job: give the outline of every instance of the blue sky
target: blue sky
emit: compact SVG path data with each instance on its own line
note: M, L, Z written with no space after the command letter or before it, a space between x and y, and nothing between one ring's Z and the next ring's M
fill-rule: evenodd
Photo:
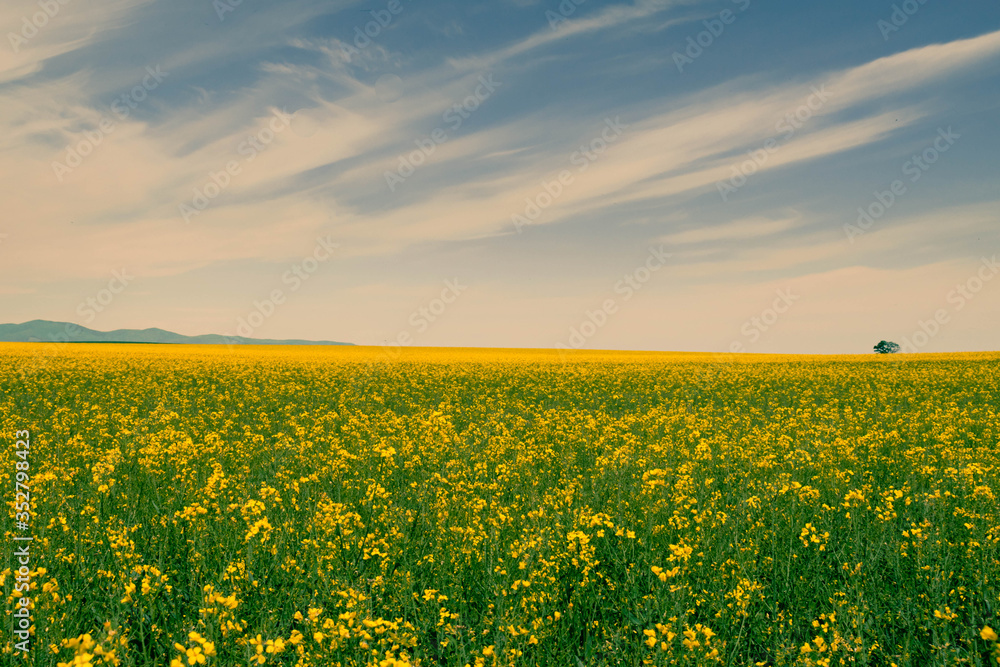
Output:
M0 9L6 42L0 50L0 99L4 216L0 226L1 320L59 319L99 329L160 327L188 334L217 333L377 344L774 352L865 353L881 338L911 343L910 351L997 350L1000 309L997 162L1000 146L1000 6L995 2L828 3L530 1L474 3L184 0L109 0L96 4L12 1Z

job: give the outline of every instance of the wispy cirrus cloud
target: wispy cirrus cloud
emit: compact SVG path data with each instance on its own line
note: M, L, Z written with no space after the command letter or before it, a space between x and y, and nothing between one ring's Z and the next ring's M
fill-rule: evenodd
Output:
M302 0L262 8L244 4L220 23L210 6L117 0L87 14L68 4L23 50L0 54L0 144L6 176L0 187L10 218L27 222L17 241L51 259L42 266L31 252L10 254L5 268L33 289L103 272L104 267L127 260L141 274L164 282L198 273L222 278L294 257L315 234L334 232L358 279L388 288L412 284L409 272L431 266L463 268L492 285L505 265L512 283L529 279L562 291L571 278L545 274L564 247L594 258L600 272L628 261L632 247L661 242L679 245L675 276L688 282L766 280L847 266L900 263L889 247L903 238L921 262L949 261L976 248L966 235L944 243L935 222L951 215L982 237L995 198L984 185L993 167L957 149L853 250L844 245L841 227L939 126L968 124L969 147L995 140L982 116L999 103L988 87L1000 69L1000 32L988 22L890 53L868 46L828 59L814 57L781 73L741 39L781 25L767 7L753 7L682 77L670 64L669 50L714 10L709 4L656 1L584 5L552 30L544 16L545 3L513 3L502 20L488 8L406 7L360 57L346 58L343 47L370 11L351 2L333 4ZM110 101L131 88L153 64L170 74L61 181L52 167L108 116ZM177 209L235 160L241 167L209 205L186 222ZM390 190L385 177L440 128L448 135L401 186ZM566 170L573 177L519 235L511 220ZM772 139L776 142L734 195L720 200L717 189ZM453 127L446 113L472 95L487 74L501 84ZM263 150L246 151L247 139L260 133L275 113L295 114L290 127L276 134ZM615 118L625 129L593 159L579 159ZM14 26L35 3L19 2L0 9L0 23ZM808 54L806 35L783 34L780 48ZM357 284L354 311L361 320L373 317ZM809 113L788 123L806 105Z

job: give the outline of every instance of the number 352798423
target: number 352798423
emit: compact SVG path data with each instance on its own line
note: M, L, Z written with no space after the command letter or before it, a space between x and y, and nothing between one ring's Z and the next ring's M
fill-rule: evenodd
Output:
M29 478L29 465L28 456L30 449L30 433L26 430L16 431L16 454L17 460L15 465L16 471L16 522L25 523L29 521L30 499L30 493L28 488Z

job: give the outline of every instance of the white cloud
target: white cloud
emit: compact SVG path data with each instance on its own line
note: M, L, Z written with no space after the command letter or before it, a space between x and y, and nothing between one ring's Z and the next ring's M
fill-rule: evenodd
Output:
M6 177L0 185L6 215L24 228L3 245L5 274L30 285L105 274L108 266L126 266L147 277L163 277L242 260L276 262L301 256L303 239L311 244L315 234L333 232L347 256L398 254L416 245L513 233L512 218L565 168L573 171L574 180L542 215L537 224L561 222L626 203L654 203L675 219L685 219L669 203L713 189L747 153L775 134L776 122L805 103L813 86L826 85L831 97L760 169L761 173L806 163L879 142L934 115L936 102L914 103L903 94L925 91L948 76L980 72L1000 54L1000 33L915 49L810 80L764 85L758 77L675 98L660 98L620 109L628 129L583 173L568 161L579 145L601 135L603 118L524 108L506 120L480 126L478 117L449 138L396 196L386 189L381 172L394 167L397 154L413 150L412 140L443 124L442 112L475 88L477 76L561 40L648 19L677 5L669 1L599 8L552 31L543 22L531 36L478 57L452 61L403 78L401 100L386 103L373 86L354 79L334 40L297 40L294 45L326 58L322 66L267 61L253 84L222 96L216 91L149 124L132 118L116 122L116 130L61 184L53 176L51 161L106 112L94 103L93 88L108 89L104 73L84 68L61 78L42 80L47 60L86 45L125 22L130 11L146 2L120 0L104 5L101 16L66 13L66 24L39 34L22 55L0 59L0 79L18 80L0 90L0 144ZM707 282L736 274L751 276L762 267L802 275L836 261L863 264L868 257L889 256L896 248L980 229L986 234L997 221L985 206L940 211L877 226L850 248L837 226L806 234L821 221L809 213L746 217L707 228L681 230L660 240L676 244L715 243L729 254L684 252L689 262L670 268L676 278ZM260 127L291 82L303 88L310 121L308 137L287 130L253 160L210 207L185 226L176 208L230 160L244 160L235 147ZM255 35L265 40L266 15L248 17L251 31L196 45L174 55L164 68L177 73L169 84L182 88L184 70L235 53L253 53ZM513 297L492 294L488 306L470 307L464 324L427 341L460 343L460 336L491 325L487 311L545 315L553 304L540 298L519 311ZM649 326L670 326L667 315L636 314L616 320L646 327L628 345L663 347L648 337ZM750 294L700 301L695 296L669 301L675 308L725 308ZM329 181L298 190L297 178L334 164L339 167ZM365 308L362 288L344 297L366 321L393 326ZM0 9L0 18L10 25L35 4L26 1ZM371 210L346 205L372 192L385 206ZM496 329L482 340L503 342L512 331ZM858 268L840 276L873 278L873 270ZM686 337L696 348L697 323L688 323ZM391 59L397 56L379 50L373 57ZM562 323L550 318L546 325L560 331ZM379 285L386 295L399 285Z
M657 242L677 245L684 244L694 244L715 241L742 240L768 236L792 229L799 225L801 218L796 216L780 219L769 219L761 217L756 217L737 220L720 225L698 229L693 229L660 237Z
M52 13L46 12L36 0L5 0L0 11L0 23L6 44L0 50L0 83L26 79L41 70L47 60L76 50L95 41L100 35L126 25L132 12L154 0L105 0L100 3L62 2L46 3Z

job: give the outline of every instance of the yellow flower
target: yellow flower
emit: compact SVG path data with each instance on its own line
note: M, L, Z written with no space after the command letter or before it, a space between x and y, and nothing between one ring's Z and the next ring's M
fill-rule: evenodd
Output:
M980 633L981 638L988 641L997 641L998 637L997 633L993 629L993 628L987 625L983 627Z

